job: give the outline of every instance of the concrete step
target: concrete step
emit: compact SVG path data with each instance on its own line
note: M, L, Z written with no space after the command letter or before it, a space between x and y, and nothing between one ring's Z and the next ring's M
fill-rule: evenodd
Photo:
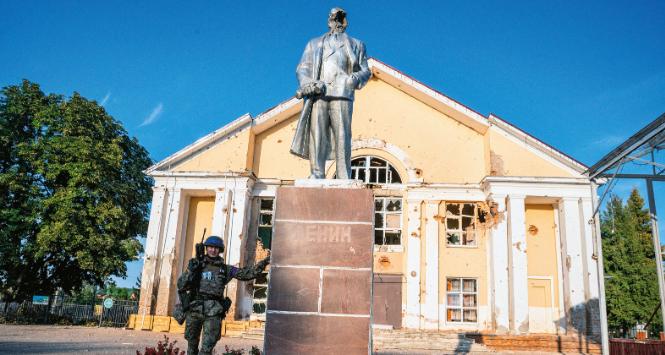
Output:
M241 334L241 337L245 339L262 340L264 340L264 335L265 329L263 328L249 328L248 330Z
M484 354L494 352L483 345L475 343L473 339L465 337L464 334L452 333L443 333L423 331L387 330L379 330L375 329L373 332L373 347L375 351L380 351L383 355L386 351L390 352L395 351L396 354L406 350L415 351L433 351L446 353ZM234 333L229 336L262 341L264 337L265 328L252 328L240 333Z
M373 346L375 350L392 350L401 351L407 349L414 351L435 351L447 353L488 353L493 351L480 344L476 344L474 340L466 337L464 334L444 332L406 330L395 330L375 329L373 333Z
M264 335L262 334L258 335L252 334L242 334L241 338L245 339L258 340L263 341L264 339Z
M388 345L374 344L373 348L376 350L401 350L424 351L437 351L460 352L475 352L492 353L493 351L479 344L475 344L472 346L457 346L454 344L421 344L405 343L403 344L396 344Z

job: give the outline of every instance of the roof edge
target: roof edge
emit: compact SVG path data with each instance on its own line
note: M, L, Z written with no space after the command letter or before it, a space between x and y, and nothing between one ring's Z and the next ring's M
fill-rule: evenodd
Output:
M524 141L540 151L562 163L580 174L584 173L588 168L587 166L569 155L544 142L504 119L501 118L494 113L490 113L488 120L493 124L517 138Z
M423 94L441 104L452 109L454 111L468 117L468 120L452 117L459 121L467 121L462 123L473 129L484 133L490 126L488 119L483 115L463 104L455 100L426 84L375 58L372 57L367 60L371 69L376 69L405 84L418 92ZM399 90L405 91L403 87L398 87ZM433 107L439 111L442 109Z
M174 164L191 153L217 140L238 129L246 128L242 126L251 124L252 118L250 114L246 113L218 129L200 138L194 142L150 167L143 172L150 176L154 172L159 170L166 165Z

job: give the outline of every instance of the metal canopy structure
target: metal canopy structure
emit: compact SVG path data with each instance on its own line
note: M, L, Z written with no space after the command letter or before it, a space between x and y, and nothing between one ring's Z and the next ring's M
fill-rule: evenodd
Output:
M590 223L595 224L596 240L600 240L600 224L599 211L604 199L614 187L617 179L636 179L645 180L646 184L652 231L652 240L655 254L660 296L660 308L663 320L665 320L665 286L663 276L663 268L653 183L655 181L665 181L665 160L663 156L665 145L665 113L664 113L637 132L590 167L585 173L590 178L595 192L599 184L607 184L604 192L599 201L594 198L594 212ZM603 329L603 353L608 349L607 338L607 323L605 305L605 294L603 277L599 277L601 296L600 302L601 308L601 325ZM602 249L599 242L599 274L603 276L602 263ZM665 321L662 329L665 331Z
M665 176L662 175L665 170L665 164L661 164L657 162L651 157L644 158L648 155L654 155L665 148L665 112L663 114L629 138L602 158L585 172L592 179L603 177L630 178L650 178L656 180L665 181ZM626 164L632 162L657 168L659 170L644 174L635 173L621 174L621 169Z

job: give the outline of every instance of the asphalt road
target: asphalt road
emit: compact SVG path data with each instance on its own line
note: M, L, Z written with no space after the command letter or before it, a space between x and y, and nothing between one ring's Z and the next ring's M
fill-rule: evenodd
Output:
M51 355L70 354L128 354L135 355L137 350L144 351L146 346L156 347L157 342L166 335L172 340L176 340L177 344L182 350L186 350L186 342L181 334L155 333L157 332L127 330L115 328L103 328L72 326L8 325L0 324L0 354L47 354ZM222 338L215 349L218 354L223 353L224 346L228 345L233 348L243 348L248 351L252 345L262 347L262 341L234 338Z

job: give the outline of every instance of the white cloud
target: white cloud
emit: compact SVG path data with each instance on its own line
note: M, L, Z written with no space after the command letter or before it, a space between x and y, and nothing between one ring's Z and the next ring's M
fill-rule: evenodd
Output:
M108 101L109 100L111 96L111 91L107 92L103 99L101 100L100 104L101 106L105 106Z
M590 141L590 145L596 147L606 149L617 147L617 146L625 141L626 137L615 135L607 135L605 136L591 142Z
M151 112L148 116L146 116L142 123L138 127L143 127L151 124L156 121L163 111L163 104L160 102Z

